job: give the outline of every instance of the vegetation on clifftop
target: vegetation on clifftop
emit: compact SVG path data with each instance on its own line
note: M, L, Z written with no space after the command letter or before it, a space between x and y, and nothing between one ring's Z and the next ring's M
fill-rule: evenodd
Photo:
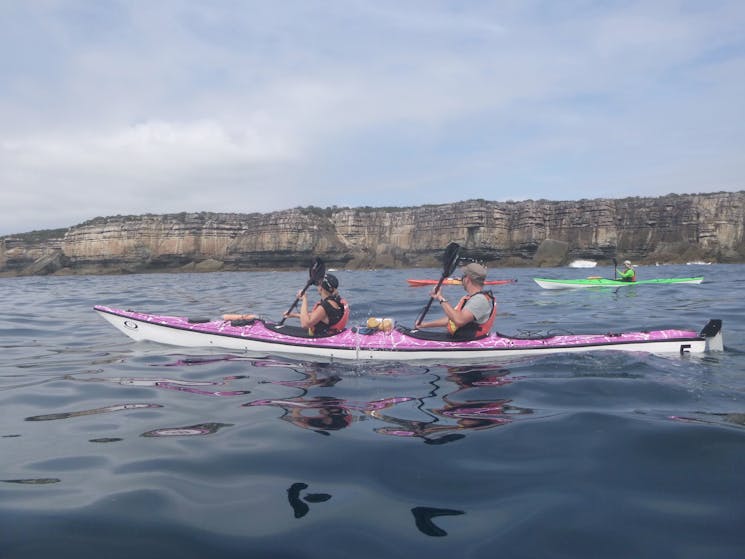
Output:
M59 229L35 230L30 232L8 235L0 237L2 239L14 239L26 242L43 242L56 239L62 239L68 230L70 228L57 228Z

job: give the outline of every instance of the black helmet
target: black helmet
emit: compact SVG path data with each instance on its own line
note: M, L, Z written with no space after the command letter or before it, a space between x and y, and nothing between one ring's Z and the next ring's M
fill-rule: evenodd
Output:
M338 288L339 284L337 277L331 274L326 274L323 279L321 283L321 287L328 292L332 292Z

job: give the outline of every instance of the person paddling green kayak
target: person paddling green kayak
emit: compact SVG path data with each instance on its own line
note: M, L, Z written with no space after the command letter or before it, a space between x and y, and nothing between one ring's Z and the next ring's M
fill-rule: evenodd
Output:
M618 280L629 282L636 282L636 271L632 266L630 260L624 260L624 270L619 270L616 268L619 276Z

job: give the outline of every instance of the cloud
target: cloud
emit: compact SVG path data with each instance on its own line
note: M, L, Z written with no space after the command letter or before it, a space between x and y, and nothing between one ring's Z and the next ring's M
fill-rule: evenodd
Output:
M97 215L198 211L268 211L301 205L414 205L472 198L506 199L649 195L743 188L745 68L745 6L734 0L689 5L672 2L599 3L582 1L463 4L455 1L290 1L273 4L246 1L129 3L64 0L40 3L3 3L0 7L0 176L6 217L0 225L0 234L71 225Z

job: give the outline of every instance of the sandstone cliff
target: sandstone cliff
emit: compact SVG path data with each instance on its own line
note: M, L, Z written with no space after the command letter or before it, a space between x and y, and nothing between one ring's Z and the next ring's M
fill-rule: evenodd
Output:
M300 208L264 214L183 213L179 214L100 217L64 230L0 238L0 273L4 275L59 273L110 273L160 271L199 271L295 268L305 266L315 254L323 257L330 266L352 268L438 266L442 248L450 241L459 242L470 256L498 266L521 266L562 265L575 258L605 261L617 256L641 263L690 261L745 262L745 192L736 192L609 200L493 202L477 199L452 204L402 208Z

